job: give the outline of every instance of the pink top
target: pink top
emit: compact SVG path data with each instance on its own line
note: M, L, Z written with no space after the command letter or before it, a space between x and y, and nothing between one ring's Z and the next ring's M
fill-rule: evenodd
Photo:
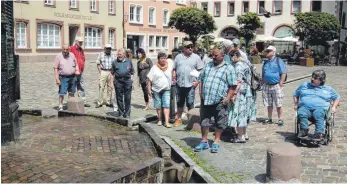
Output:
M54 68L59 70L59 74L64 76L71 75L75 74L78 75L80 74L78 66L76 66L76 59L73 53L70 52L68 58L64 58L64 57L62 53L56 56L54 67Z

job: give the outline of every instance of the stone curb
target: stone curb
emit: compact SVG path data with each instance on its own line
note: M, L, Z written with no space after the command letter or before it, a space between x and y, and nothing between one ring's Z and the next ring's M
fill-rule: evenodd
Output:
M132 120L131 120L129 124L133 125L131 126L140 125L138 124L149 122L154 121L158 119L157 115L147 115L149 116L139 118Z
M162 158L156 157L154 158L146 161L142 163L138 164L135 165L130 168L126 168L121 171L110 176L105 177L98 181L97 183L161 183L163 174L162 174L164 167L164 161Z
M207 183L218 183L210 174L206 172L191 159L187 154L183 152L181 148L174 143L171 139L165 136L161 136L167 144L171 147L173 152L174 152L180 157L184 160L185 164L189 166L187 167L190 167L189 171L188 171L191 176L194 173L192 172L196 172L196 175L201 177L201 180L203 180Z
M129 120L124 118L112 117L114 116L99 115L83 113L78 113L66 111L58 111L58 118L61 117L79 116L88 116L100 119L103 119L114 122L121 125L125 126L129 126Z
M20 117L24 114L35 116L42 116L42 110L40 109L20 109L18 110L19 116Z
M171 158L171 150L170 146L163 141L155 132L153 129L146 124L144 123L140 123L139 126L139 132L144 132L148 134L152 141L159 155L159 156L165 160L170 160Z

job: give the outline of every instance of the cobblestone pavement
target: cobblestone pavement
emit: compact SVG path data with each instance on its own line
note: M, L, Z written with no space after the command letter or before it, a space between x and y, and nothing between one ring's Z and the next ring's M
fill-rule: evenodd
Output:
M157 156L154 146L148 136L137 132L128 130L128 128L105 121L101 121L90 117L42 119L28 116L22 116L23 125L19 142L8 145L1 148L1 181L4 183L14 182L15 183L21 182L26 183L32 182L37 183L41 182L46 183L74 183L79 182L88 183L97 182L102 178L121 171L125 168L129 168L134 164L150 159Z
M224 183L235 182L263 182L266 171L266 150L269 145L284 142L293 142L295 112L293 109L292 92L305 80L301 80L285 85L284 119L285 123L284 127L279 127L275 124L269 125L264 125L258 122L251 124L247 130L250 140L245 144L232 144L225 136L221 144L221 148L219 154L212 154L206 150L197 155L203 166L207 171L219 181ZM334 138L332 143L327 146L315 147L298 146L302 152L302 170L301 181L307 183L329 183L336 182L347 183L347 116L346 112L347 108L346 100L347 96L347 88L344 81L347 71L347 67L323 67L327 71L327 84L335 88L341 96L341 102L335 120ZM158 134L165 135L176 141L184 147L191 148L195 147L200 142L201 138L199 133L185 131L184 126L168 129L151 124L151 126ZM309 74L315 69L322 67L309 68L296 66L291 66L289 69L289 79ZM263 118L267 116L265 109L262 104L262 99L260 95L257 100L258 104L258 118ZM211 132L209 138L212 144L213 136ZM277 117L276 112L272 117Z

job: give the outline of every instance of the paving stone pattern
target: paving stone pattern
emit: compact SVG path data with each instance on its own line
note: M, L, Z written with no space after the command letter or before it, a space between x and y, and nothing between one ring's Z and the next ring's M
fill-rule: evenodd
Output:
M303 82L310 79L306 79L285 85L284 117L285 125L279 128L276 124L268 125L264 125L258 122L252 123L247 130L250 140L245 144L236 144L230 143L228 136L223 136L220 152L216 154L212 154L207 150L197 154L202 164L209 173L221 182L263 182L266 171L266 151L268 146L276 143L287 142L295 143L294 138L294 126L295 112L293 108L292 92ZM347 67L315 67L311 68L295 66L291 66L289 72L289 79L309 74L314 70L318 68L323 68L327 73L327 85L330 85L338 91L341 96L341 100L335 120L334 138L332 143L327 146L315 147L311 147L296 145L302 150L302 170L301 181L305 183L330 183L334 182L347 183L347 113L346 115L347 107L346 101L347 95L347 87L344 81L346 77ZM167 135L182 145L192 149L200 142L201 138L200 133L189 132L185 131L183 126L175 128L169 129L152 124L149 125L160 135ZM260 93L257 100L258 113L257 118L266 118L267 114L263 105ZM209 137L210 143L212 143L214 136L210 132ZM273 116L277 122L277 115L275 112ZM313 125L310 129L314 129Z
M25 116L22 118L23 124L20 140L7 146L2 146L1 163L1 169L2 173L1 178L2 182L42 182L46 183L53 182L97 182L104 177L121 171L134 165L158 156L154 147L149 137L145 134L139 133L136 131L130 131L128 128L105 121L101 121L97 119L88 117L68 118L41 119L33 117Z

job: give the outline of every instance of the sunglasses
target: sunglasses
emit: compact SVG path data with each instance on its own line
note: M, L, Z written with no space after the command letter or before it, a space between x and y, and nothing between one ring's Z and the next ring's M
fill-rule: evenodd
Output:
M194 47L191 45L187 46L184 48L192 49Z

